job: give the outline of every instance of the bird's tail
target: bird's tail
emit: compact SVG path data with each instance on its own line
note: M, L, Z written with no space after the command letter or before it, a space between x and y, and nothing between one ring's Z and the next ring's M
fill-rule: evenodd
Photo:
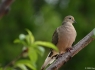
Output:
M44 63L41 68L41 70L44 70L48 64L51 64L56 58L58 54L59 53L55 54L51 54L51 52L50 52L47 57ZM50 57L50 55L51 55L51 56Z

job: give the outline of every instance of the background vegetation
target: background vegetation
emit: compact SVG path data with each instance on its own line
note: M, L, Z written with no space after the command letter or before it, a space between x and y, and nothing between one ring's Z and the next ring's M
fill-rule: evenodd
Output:
M15 0L11 7L10 12L5 16L1 19L0 20L0 66L4 66L7 64L17 56L21 53L23 45L18 44L14 44L13 42L17 37L18 39L19 34L23 33L26 34L25 28L27 28L32 31L33 34L36 40L46 41L51 42L52 36L53 33L56 28L61 25L62 22L64 17L68 15L72 15L74 16L77 23L75 24L74 25L77 32L77 36L76 40L75 44L76 43L92 30L95 26L95 10L94 8L95 4L95 0L23 0L25 1L19 0ZM85 67L95 67L95 46L94 48L95 43L93 42L92 42L85 48L81 51L68 62L59 70L61 70L65 69L66 70L85 70ZM37 70L40 70L41 65L43 64L44 60L46 57L49 51L49 48L44 48L46 49L46 53L45 51L44 56L39 56L39 57L36 64L37 66ZM31 55L33 55L32 53Z

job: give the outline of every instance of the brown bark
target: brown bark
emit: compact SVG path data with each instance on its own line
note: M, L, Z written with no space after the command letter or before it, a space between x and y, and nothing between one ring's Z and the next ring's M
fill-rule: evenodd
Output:
M8 12L10 8L10 6L14 0L2 0L0 6L0 18L1 18L8 13Z

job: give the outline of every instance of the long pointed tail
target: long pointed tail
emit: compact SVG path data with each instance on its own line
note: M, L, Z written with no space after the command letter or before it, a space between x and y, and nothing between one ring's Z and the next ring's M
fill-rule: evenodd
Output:
M51 64L56 58L58 54L57 52L55 53L51 51L47 57L44 63L41 68L41 70L44 70L48 64Z
M41 70L45 70L43 69L46 68L47 65L52 63L55 59L56 58L47 57L44 63L41 68Z

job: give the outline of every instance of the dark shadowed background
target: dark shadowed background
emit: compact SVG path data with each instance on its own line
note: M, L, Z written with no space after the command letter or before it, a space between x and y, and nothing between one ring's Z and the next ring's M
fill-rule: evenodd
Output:
M56 28L61 25L62 22L64 17L68 15L70 15L74 16L77 23L75 24L74 25L77 32L77 36L76 40L74 44L78 42L80 40L92 30L95 26L95 0L15 0L13 4L12 3L11 8L8 14L1 19L0 20L0 65L3 66L10 62L13 59L20 53L22 49L22 45L14 44L13 42L17 37L18 39L19 34L24 33L26 33L25 28L27 28L32 31L33 34L36 39L36 40L47 41L51 42L52 36L53 33ZM95 41L93 41L85 48L76 55L62 67L61 68L60 70L85 70L85 67L94 67L95 69ZM39 56L39 58L37 62L37 66L38 70L40 70L40 68L44 61L49 51L49 48L46 48L45 47L46 51L43 57Z

